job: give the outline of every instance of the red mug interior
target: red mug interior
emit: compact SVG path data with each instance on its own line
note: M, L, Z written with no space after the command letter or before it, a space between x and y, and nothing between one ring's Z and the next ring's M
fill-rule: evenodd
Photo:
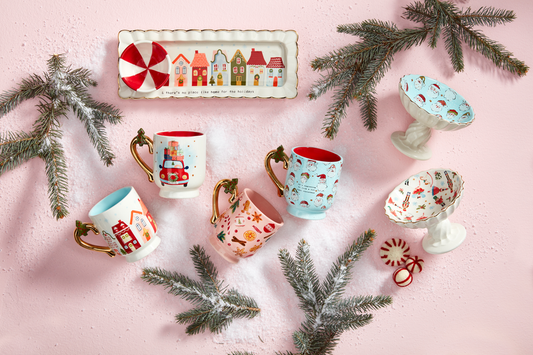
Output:
M188 137L201 136L204 134L203 133L191 131L166 131L162 132L158 132L157 135L161 136L170 137Z
M332 152L323 149L311 147L298 147L293 150L295 154L297 154L305 158L316 161L329 162L337 162L343 160L340 156Z

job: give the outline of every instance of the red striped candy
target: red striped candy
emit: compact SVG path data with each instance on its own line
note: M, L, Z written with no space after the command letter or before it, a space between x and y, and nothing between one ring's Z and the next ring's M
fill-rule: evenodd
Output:
M401 239L397 238L391 238L382 244L380 251L380 256L383 262L387 265L393 266L398 266L402 264L406 261L410 254L410 249L407 243Z
M412 274L405 268L399 268L394 272L393 277L393 279L396 284L400 287L405 287L411 284L413 280Z
M424 264L424 260L419 258L418 256L415 256L407 258L405 267L412 273L418 273L422 271Z

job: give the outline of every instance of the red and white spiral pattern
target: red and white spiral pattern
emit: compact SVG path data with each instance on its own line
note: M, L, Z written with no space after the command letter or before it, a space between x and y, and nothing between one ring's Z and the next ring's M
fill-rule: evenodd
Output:
M150 92L158 89L168 83L170 75L170 59L167 52L159 43L150 41L141 41L130 44L122 53L119 60L119 69L120 75L125 84L132 89L139 92Z

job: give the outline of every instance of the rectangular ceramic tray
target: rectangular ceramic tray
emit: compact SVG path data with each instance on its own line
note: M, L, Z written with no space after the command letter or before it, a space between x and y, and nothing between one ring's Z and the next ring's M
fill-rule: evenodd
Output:
M168 53L170 60L170 76L167 82L157 90L142 93L127 86L119 74L118 83L118 92L120 97L125 99L158 98L291 98L297 97L297 56L298 52L297 43L298 36L295 31L271 30L254 31L250 30L121 30L118 36L118 53L120 58L123 51L132 43L142 41L153 41L161 45Z

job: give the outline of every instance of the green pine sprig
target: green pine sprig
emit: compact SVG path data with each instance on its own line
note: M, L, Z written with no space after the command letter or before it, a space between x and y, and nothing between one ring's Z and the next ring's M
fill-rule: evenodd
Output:
M203 248L196 245L189 251L200 280L196 281L176 272L171 272L157 268L144 268L141 278L151 284L164 286L170 294L181 297L197 306L193 309L176 315L176 322L180 324L188 324L185 332L189 335L194 335L208 330L214 333L218 333L227 328L235 318L253 318L259 314L260 309L252 298L242 295L237 291L223 286L223 281L218 279L218 272Z
M281 250L279 256L285 276L293 288L300 301L300 308L306 313L306 319L301 325L300 329L293 333L293 342L301 355L310 355L331 354L339 340L340 334L347 330L353 330L368 324L372 319L372 315L368 313L391 304L392 300L390 296L358 296L345 299L342 297L346 287L352 276L351 272L355 262L360 259L363 252L371 245L375 235L374 230L368 230L349 246L333 265L323 282L320 282L310 255L309 244L304 240L300 241L295 258L291 256L287 250Z
M349 330L354 330L370 323L374 317L369 312L377 310L392 304L391 296L354 296L343 298L346 287L352 276L352 271L354 264L371 245L375 237L375 231L369 230L359 236L336 261L332 266L324 281L320 281L315 269L314 263L310 255L310 246L305 240L301 240L298 245L295 257L292 257L286 249L282 249L279 254L283 272L287 280L294 290L299 300L299 306L305 313L305 319L298 330L294 332L292 338L298 352L276 352L277 355L319 355L332 354L343 332ZM232 353L236 355L241 353Z
M461 10L451 3L437 0L424 0L424 2L416 1L404 8L403 18L422 25L418 27L399 30L394 23L372 19L357 23L338 26L337 32L359 36L361 41L346 46L312 61L311 66L314 70L322 72L320 79L313 83L308 98L314 100L333 89L333 99L324 118L322 132L327 138L334 139L339 131L341 122L347 115L347 109L353 100L358 101L362 120L365 127L370 131L377 129L377 108L376 87L391 66L396 53L422 44L427 40L430 48L436 48L438 40L442 37L454 71L459 72L464 71L463 43L492 61L496 66L519 76L525 75L530 68L523 62L517 59L501 44L487 37L480 31L476 30L473 26L494 26L511 22L516 18L514 11L483 7L477 10Z
M120 111L111 105L93 100L87 90L88 86L97 86L96 82L90 78L90 71L83 68L73 69L66 65L65 55L53 55L47 62L48 72L41 76L34 74L22 80L18 87L0 94L0 117L4 116L24 101L35 98L40 98L36 106L39 116L33 125L32 132L10 132L0 133L0 176L7 171L14 169L30 159L38 157L44 160L46 173L48 181L48 193L53 216L57 219L65 217L68 213L68 177L64 149L61 143L62 135L60 119L66 118L70 109L84 124L89 138L106 166L112 165L115 157L111 151L105 128L105 123L118 124L122 118Z

